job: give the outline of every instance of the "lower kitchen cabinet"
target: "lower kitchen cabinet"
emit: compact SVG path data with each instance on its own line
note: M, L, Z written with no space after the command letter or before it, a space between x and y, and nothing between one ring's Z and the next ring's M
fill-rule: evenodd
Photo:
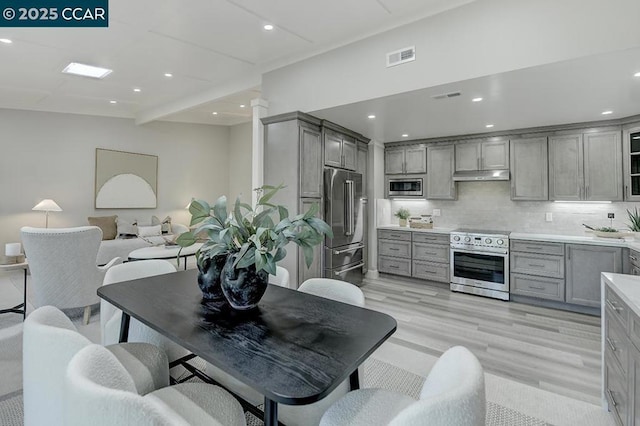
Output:
M566 244L566 303L594 307L600 307L601 292L600 277L600 272L607 272L622 273L622 248L579 244Z
M412 232L408 230L378 230L378 268L380 272L413 277L428 280L449 283L449 234L444 234L417 232Z
M565 272L564 243L528 241L524 240L510 240L510 265L511 269L510 280L510 290L511 294L558 301L564 301L565 295Z

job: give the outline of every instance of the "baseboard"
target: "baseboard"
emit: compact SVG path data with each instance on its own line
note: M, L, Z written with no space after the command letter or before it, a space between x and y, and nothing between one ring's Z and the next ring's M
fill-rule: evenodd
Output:
M366 274L365 273L365 278L377 279L379 277L379 273L378 270L368 270Z

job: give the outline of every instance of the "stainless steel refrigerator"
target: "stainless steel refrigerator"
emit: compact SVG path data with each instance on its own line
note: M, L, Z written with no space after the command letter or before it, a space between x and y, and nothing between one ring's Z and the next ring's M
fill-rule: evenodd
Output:
M324 215L325 220L331 227L333 231L333 238L325 237L324 268L324 277L342 280L361 286L363 276L366 271L366 210L367 200L362 191L362 174L335 169L326 168L324 172L325 210Z

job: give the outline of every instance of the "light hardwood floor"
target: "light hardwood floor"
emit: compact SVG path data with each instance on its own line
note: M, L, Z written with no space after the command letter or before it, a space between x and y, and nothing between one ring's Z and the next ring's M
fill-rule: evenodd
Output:
M515 381L595 404L600 402L601 364L600 317L591 316L451 292L447 285L383 274L377 279L366 278L362 287L366 297L367 307L389 314L398 321L398 329L389 341L432 355L439 356L448 348L455 345L467 346L479 359L486 371Z

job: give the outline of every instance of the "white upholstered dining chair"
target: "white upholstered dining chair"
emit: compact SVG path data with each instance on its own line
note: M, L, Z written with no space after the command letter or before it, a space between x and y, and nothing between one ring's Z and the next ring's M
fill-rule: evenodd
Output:
M65 407L65 424L71 426L101 426L124 425L148 426L165 425L204 425L245 426L246 422L242 407L228 392L219 387L201 383L184 383L160 389L143 396L137 394L131 375L109 351L98 345L91 345L79 351L69 363L65 380L65 386L68 397Z
M269 284L272 284L287 288L289 287L289 273L287 269L283 267L276 266L276 275L269 275Z
M483 368L475 356L467 349L461 346L456 346L446 351L435 364L427 377L418 401L406 395L383 389L362 389L348 393L327 410L320 423L321 426L375 426L379 425L402 426L485 426L486 404Z
M63 410L66 398L63 385L67 367L72 357L81 349L93 343L78 332L69 318L60 310L52 306L44 306L33 311L25 320L23 331L23 380L24 422L25 426L34 426L47 425L51 426L64 425ZM163 351L153 345L141 343L124 343L106 348L115 355L134 378L134 388L140 395L169 385L169 374L167 358Z
M115 283L176 272L176 268L169 262L165 260L139 260L114 266L108 270L104 278L104 285L109 285ZM188 354L187 350L131 317L128 338L128 342L144 342L153 344L163 349L166 353L170 362L174 361ZM104 300L100 301L100 319L103 345L118 343L122 313L123 312Z
M91 313L91 305L97 304L100 300L96 292L101 285L106 271L112 266L119 262L119 258L113 259L103 267L97 267L97 255L102 237L101 229L92 225L73 228L39 228L25 227L21 228L21 235L31 274L31 286L34 295L33 302L34 308L49 305L62 309L84 308L84 323L88 324Z

